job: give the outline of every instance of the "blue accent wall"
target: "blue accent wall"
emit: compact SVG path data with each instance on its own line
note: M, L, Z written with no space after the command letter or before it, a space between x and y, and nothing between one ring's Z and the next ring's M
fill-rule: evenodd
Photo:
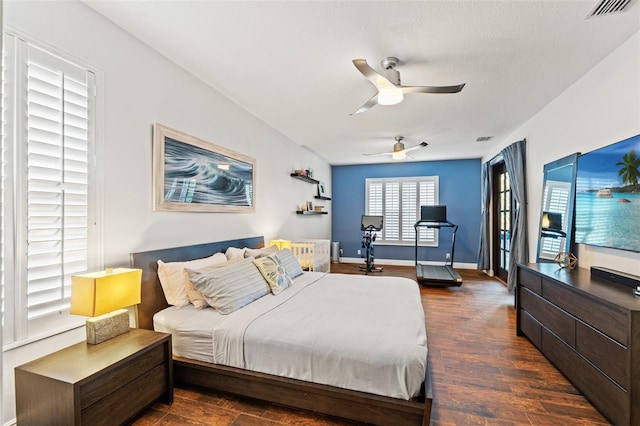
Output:
M368 165L332 166L332 241L340 242L344 257L358 257L357 250L361 248L363 234L360 230L361 215L365 213L365 179L372 178L427 176L439 176L439 204L447 206L447 219L458 225L454 257L455 262L476 263L478 251L481 213L481 159L424 162L410 162ZM418 258L422 261L440 261L444 263L446 253L451 251L451 229L440 230L439 247L419 247ZM394 246L377 244L375 248L375 257L381 259L414 260L414 246Z

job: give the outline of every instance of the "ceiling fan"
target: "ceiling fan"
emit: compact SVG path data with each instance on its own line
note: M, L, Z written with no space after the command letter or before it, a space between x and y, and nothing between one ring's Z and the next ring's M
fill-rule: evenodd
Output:
M461 91L465 84L461 84L452 86L403 86L400 82L400 73L395 68L400 61L394 57L388 57L381 60L381 65L383 69L383 74L377 72L367 64L366 60L362 59L356 59L352 61L357 69L377 88L378 92L356 111L349 115L355 115L366 111L377 104L384 105L393 105L399 103L403 100L405 94L418 93L431 93L435 94L446 93L456 93Z
M404 136L396 136L395 138L396 142L393 147L393 150L389 152L376 153L372 154L363 154L370 156L391 155L394 160L399 160L407 158L407 153L418 149L423 148L428 146L428 142L422 142L415 146L406 149L403 142Z

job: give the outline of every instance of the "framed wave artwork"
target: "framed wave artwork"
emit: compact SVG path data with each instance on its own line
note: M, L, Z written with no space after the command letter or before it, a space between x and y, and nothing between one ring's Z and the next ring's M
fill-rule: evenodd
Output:
M154 124L153 159L154 211L225 212L255 212L255 191L256 161L252 158L159 124Z

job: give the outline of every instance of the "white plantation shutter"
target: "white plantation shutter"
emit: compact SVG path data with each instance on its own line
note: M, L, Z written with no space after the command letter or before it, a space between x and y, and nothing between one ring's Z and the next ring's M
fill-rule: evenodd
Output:
M13 141L7 136L5 142L14 144L16 161L13 167L14 185L16 189L15 280L16 284L15 341L79 322L77 317L68 315L71 275L94 269L101 263L97 260L98 234L92 230L96 225L94 193L92 196L95 167L92 163L94 148L92 127L95 91L95 75L86 69L14 37L8 37L5 43L14 43L15 55L15 81L7 81L7 91L14 90L14 111L8 106L6 115L14 116L16 125ZM6 46L8 55L13 48Z
M438 197L438 176L428 176L426 177L396 178L376 178L366 179L366 215L384 215L384 224L382 232L378 234L376 242L403 245L410 245L415 243L415 234L414 225L420 216L420 205L437 205ZM421 245L437 245L437 234L435 230L421 228L419 232L419 240Z

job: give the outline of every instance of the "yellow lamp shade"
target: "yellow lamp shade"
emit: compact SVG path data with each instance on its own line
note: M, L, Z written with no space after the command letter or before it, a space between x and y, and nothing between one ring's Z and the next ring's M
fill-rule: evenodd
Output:
M117 268L103 271L72 276L71 308L69 313L73 314L94 317L122 308L138 304L141 300L141 279L142 273L141 269Z
M269 246L275 246L279 249L291 249L292 245L290 240L285 240L280 239L276 240L270 240L269 242Z

